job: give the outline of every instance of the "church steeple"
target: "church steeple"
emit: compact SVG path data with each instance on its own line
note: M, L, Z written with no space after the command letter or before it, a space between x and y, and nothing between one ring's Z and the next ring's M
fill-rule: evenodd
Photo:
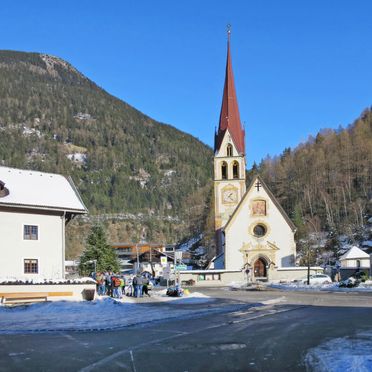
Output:
M214 177L215 215L215 219L216 241L219 253L223 251L223 229L247 190L245 182L246 178L244 131L241 124L234 82L230 51L230 29L228 29L227 57L225 77L225 82L218 130L215 134Z
M225 134L228 129L235 146L240 155L245 155L245 133L241 124L238 104L235 87L231 60L230 45L230 37L231 31L228 27L227 57L225 79L221 111L220 116L218 132L215 135L215 146L214 148L215 152L219 151L221 145Z

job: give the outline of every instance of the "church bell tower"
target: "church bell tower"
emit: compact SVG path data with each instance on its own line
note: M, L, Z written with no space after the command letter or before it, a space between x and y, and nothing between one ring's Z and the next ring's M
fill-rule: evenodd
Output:
M233 213L246 191L246 176L245 147L245 132L241 124L232 68L230 50L230 36L231 32L228 28L227 57L225 79L220 117L218 130L215 134L214 157L214 187L215 209L215 225L217 249L217 253L222 253L224 241L222 231L224 227Z

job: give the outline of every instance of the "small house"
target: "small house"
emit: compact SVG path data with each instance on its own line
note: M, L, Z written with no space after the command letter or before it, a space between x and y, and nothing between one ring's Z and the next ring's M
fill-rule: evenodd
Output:
M365 272L367 276L370 274L370 267L371 267L369 254L368 254L359 248L354 246L344 254L340 257L341 269L340 267L341 280L345 279L359 272Z

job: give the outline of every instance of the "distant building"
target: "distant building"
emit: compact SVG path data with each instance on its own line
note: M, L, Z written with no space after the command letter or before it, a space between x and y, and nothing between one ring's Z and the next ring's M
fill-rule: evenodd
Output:
M61 175L41 172L4 167L0 167L0 274L2 278L27 280L34 279L39 280L60 279L65 277L65 227L76 215L85 214L87 210L76 189L71 179Z
M66 279L75 278L77 278L79 275L79 261L75 260L65 260L65 275Z
M134 262L135 263L138 255L139 261L140 262L148 261L153 257L149 257L153 255L154 261L158 261L155 256L156 256L156 252L161 251L161 252L165 251L165 247L163 244L141 243L136 244L134 243L127 243L114 243L111 245L118 257L120 265L121 272L129 271L135 268Z
M189 252L175 251L174 245L167 245L152 243L115 243L111 245L119 259L122 274L127 271L136 270L137 266L137 259L139 264L139 271L147 271L157 277L162 275L163 268L170 264L173 268L174 263L187 263L183 261L184 257L190 258Z
M346 253L341 256L339 260L341 264L340 272L341 276L341 279L345 279L353 275L358 272L365 272L369 277L370 273L371 263L370 255L359 248L355 246L351 247Z

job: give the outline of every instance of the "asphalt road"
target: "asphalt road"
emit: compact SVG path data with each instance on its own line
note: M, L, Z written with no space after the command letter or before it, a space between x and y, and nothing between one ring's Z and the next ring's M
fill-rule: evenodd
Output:
M295 371L312 370L311 366L305 364L305 358L309 350L332 339L346 337L357 337L361 332L372 331L372 293L314 293L270 291L260 292L230 291L223 289L201 289L196 290L217 298L215 302L204 306L225 306L221 313L209 314L198 317L146 324L114 331L94 332L70 332L0 335L0 371L94 371L98 370L113 371L270 371ZM241 306L240 310L228 310L227 303ZM161 312L161 304L156 304L159 308Z

